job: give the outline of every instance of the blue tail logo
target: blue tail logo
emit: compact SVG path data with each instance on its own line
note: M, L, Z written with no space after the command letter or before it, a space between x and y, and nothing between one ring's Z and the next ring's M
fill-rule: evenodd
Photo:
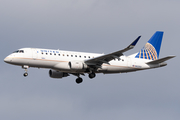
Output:
M150 39L140 51L135 57L136 58L147 59L151 60L155 60L159 58L160 49L163 35L163 32L159 31L157 31Z

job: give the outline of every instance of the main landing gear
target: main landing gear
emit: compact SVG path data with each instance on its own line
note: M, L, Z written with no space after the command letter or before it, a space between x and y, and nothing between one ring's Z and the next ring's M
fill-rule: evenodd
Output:
M25 73L24 74L23 73L24 77L28 76L27 69L30 67L25 65L21 67L24 69L25 69Z
M76 83L79 84L83 82L83 80L80 76L80 74L79 74L75 76L78 76L77 80L76 78ZM95 77L97 75L93 72L89 74L89 78L91 79Z
M76 80L76 83L79 84L83 82L83 79L80 77L79 76Z
M91 79L95 77L97 75L93 72L89 74L89 78Z

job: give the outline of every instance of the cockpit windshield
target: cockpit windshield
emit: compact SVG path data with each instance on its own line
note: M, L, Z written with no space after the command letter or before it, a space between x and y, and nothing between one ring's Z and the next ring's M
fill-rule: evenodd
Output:
M13 53L24 53L24 50L16 50L18 51L14 51Z

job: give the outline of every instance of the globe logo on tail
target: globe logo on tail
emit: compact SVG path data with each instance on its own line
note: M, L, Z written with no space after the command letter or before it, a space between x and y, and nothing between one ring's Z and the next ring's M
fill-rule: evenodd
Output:
M146 43L144 47L145 48L142 48L138 54L137 54L135 58L139 58L144 59L154 60L158 59L158 56L156 50L150 43Z

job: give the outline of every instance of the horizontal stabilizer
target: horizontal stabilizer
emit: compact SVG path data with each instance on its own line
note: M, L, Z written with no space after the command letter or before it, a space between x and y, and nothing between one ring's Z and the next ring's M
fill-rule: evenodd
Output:
M167 57L166 57L152 61L151 61L145 64L159 64L164 62L170 59L176 57L174 56L169 56Z

